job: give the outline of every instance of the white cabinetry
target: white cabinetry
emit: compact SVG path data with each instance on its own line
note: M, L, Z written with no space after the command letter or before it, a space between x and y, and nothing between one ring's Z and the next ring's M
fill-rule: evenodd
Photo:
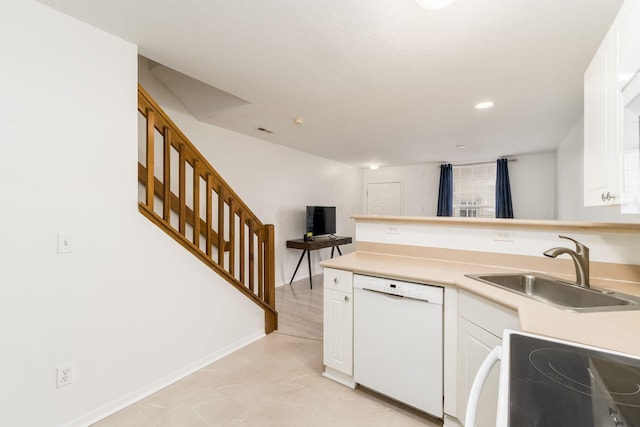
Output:
M616 25L615 30L619 44L618 81L621 96L620 109L621 126L620 143L623 158L621 212L631 214L640 212L640 125L639 121L640 113L640 0L626 0Z
M471 294L461 291L458 297L458 386L457 413L460 420L465 424L465 414L469 393L478 369L488 354L492 351L494 347L501 344L501 338L504 329L519 330L519 322L516 312ZM483 388L479 404L476 423L477 427L494 427L496 420L496 411L498 391L499 363L493 369Z
M621 153L619 145L619 113L617 79L617 39L614 31L610 31L605 38L585 73L584 78L584 206L595 206L619 203L620 194Z
M323 359L325 367L325 371L323 375L348 386L355 387L353 375L353 272L324 268L324 315L323 326L324 330L323 353Z
M618 82L621 86L625 86L640 69L640 0L626 0L613 28L613 32L615 32L618 45L618 74L617 78Z

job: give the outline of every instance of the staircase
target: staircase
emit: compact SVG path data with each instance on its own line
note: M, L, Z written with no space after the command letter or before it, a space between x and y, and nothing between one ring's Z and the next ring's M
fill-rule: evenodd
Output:
M145 137L145 149L138 166L138 179L144 191L143 201L138 204L140 212L223 278L264 310L265 316L265 333L270 333L277 329L277 313L275 309L274 225L263 225L259 220L143 88L138 86L138 109Z

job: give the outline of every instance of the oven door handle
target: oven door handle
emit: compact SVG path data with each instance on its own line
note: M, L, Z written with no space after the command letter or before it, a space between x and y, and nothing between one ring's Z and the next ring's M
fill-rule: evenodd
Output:
M467 406L465 417L465 426L470 427L475 427L477 409L479 402L480 394L485 383L494 365L500 361L502 356L502 346L496 346L486 358L481 365L476 375L470 391Z

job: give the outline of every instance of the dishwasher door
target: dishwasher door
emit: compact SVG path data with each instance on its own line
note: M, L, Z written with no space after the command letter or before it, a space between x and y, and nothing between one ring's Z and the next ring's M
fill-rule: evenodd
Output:
M381 292L355 288L354 293L354 378L357 383L437 417L443 418L443 324L442 299L437 303L386 294ZM442 288L428 287L433 290L443 292Z

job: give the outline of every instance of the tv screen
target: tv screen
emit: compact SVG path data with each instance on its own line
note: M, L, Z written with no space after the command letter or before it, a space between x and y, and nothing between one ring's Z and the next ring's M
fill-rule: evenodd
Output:
M314 236L332 234L336 233L336 207L318 206L306 206L306 232L310 233Z

